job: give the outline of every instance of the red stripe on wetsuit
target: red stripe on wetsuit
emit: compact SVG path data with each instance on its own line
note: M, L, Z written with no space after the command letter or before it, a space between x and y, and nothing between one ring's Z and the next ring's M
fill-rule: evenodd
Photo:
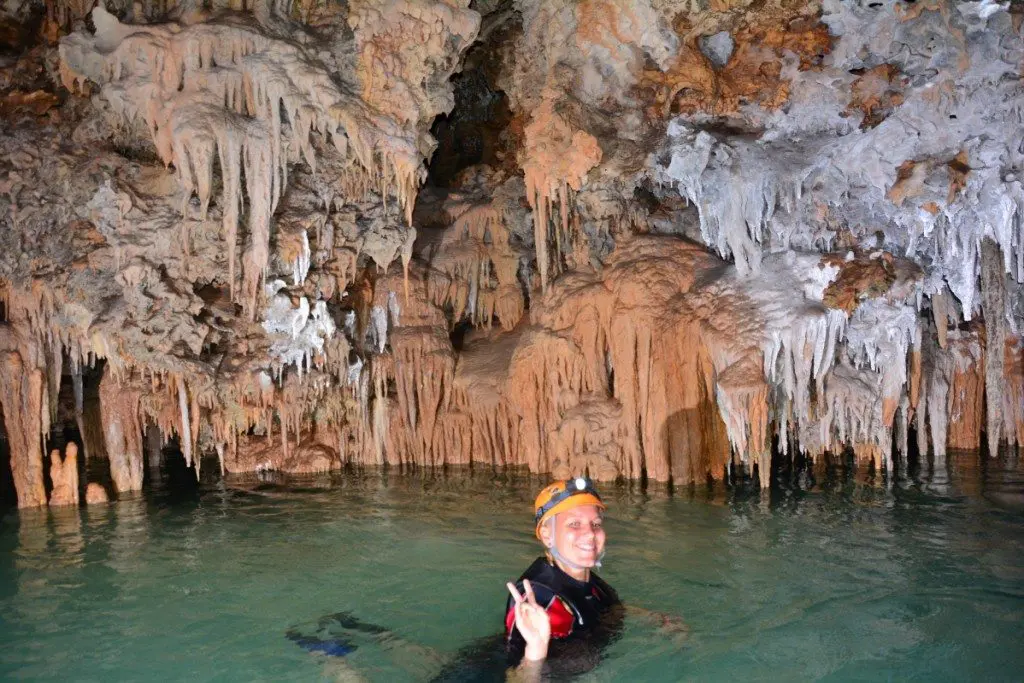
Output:
M555 596L548 605L545 610L548 614L551 627L551 635L556 638L564 638L571 634L575 618L571 611L559 597ZM514 602L506 614L506 635L511 635L515 620L515 607Z

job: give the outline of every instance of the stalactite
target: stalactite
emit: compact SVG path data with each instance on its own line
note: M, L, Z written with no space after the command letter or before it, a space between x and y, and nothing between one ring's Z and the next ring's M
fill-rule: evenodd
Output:
M510 330L518 324L525 311L525 302L518 278L519 265L523 256L510 245L510 226L505 223L505 211L500 200L494 199L485 203L472 203L459 200L450 201L445 210L453 223L444 232L439 244L431 254L430 263L440 273L431 275L428 290L434 303L440 306L452 306L454 323L466 317L476 326L491 326L496 316L504 330Z
M180 439L180 444L185 460L186 466L191 467L195 460L193 452L192 425L192 421L190 417L190 407L187 388L182 377L177 377L176 391L180 413L180 427L179 431ZM197 472L198 478L198 467Z
M105 450L110 466L111 477L116 491L120 494L142 490L144 474L144 459L143 426L139 410L140 402L140 392L123 384L110 372L109 367L100 383L100 410L103 428Z
M163 437L157 424L150 423L146 425L145 437L146 464L151 472L158 472L163 464L163 457L162 453L163 443Z
M75 420L79 431L83 438L82 443L82 453L85 460L89 460L89 453L88 442L86 438L84 399L84 389L82 372L80 365L74 364L72 368L72 382Z
M552 433L551 458L551 475L556 478L569 478L577 473L585 473L599 481L614 481L619 475L619 465L622 461L621 420L621 408L616 401L610 401L600 395L595 397L584 396L578 405L566 411L560 423Z
M0 291L9 322L0 327L0 385L20 503L41 501L44 442L68 363L85 456L110 451L117 491L138 489L144 425L151 455L174 433L198 476L203 457L216 452L223 475L269 469L310 473L358 463L424 466L477 463L685 484L755 468L767 487L773 442L788 456L844 451L891 473L905 460L913 425L922 452L977 447L984 432L991 450L1024 440L1024 386L1019 299L1024 269L1024 189L1018 176L1021 48L1005 3L965 3L954 13L848 3L717 3L577 1L488 3L459 0L365 0L291 8L289 0L213 3L208 12L147 0L136 7L94 11L95 34L84 29L61 42L60 77L87 98L46 96L43 111L26 111L27 98L1 98L0 108L18 105L17 128L2 136L0 214L8 216L11 249L0 257ZM415 230L411 214L435 144L428 127L442 111L459 120L448 81L481 25L477 12L489 15L490 40L469 63L507 98L510 116L494 155L421 196ZM102 415L89 415L81 373L103 358ZM81 19L86 9L60 0L47 6L50 22Z
M435 114L447 111L425 87L432 79L447 80L457 65L462 52L472 44L479 31L480 15L466 8L468 2L434 2L427 4L409 0L389 0L385 3L368 0L355 0L350 3L349 23L355 33L355 47L362 88L362 100L373 106L374 110L398 123L407 125L418 118L419 112L424 112L429 123ZM381 176L393 172L398 186L396 194L408 225L412 224L413 202L417 188L426 176L420 160L433 152L433 139L428 144L418 139L406 149L390 141L390 149L383 159ZM415 114L410 109L410 103L416 105ZM381 177L381 183L388 183L387 177Z
M922 346L923 334L921 326L919 324L916 330L911 351L910 366L910 371L908 393L907 399L908 403L906 407L911 411L917 410L920 398L922 378ZM903 410L903 419L906 420L908 415L907 410ZM943 339L940 345L944 348L945 344L945 339Z
M583 185L586 174L601 161L602 153L596 139L586 131L575 129L556 111L555 97L550 94L532 114L532 119L525 132L526 140L522 164L526 182L526 197L533 211L535 248L542 289L547 290L551 263L559 264L562 252L557 245L569 244L569 217L572 201L571 191L579 191ZM557 206L559 210L559 219L555 219L552 209ZM557 246L553 255L549 251L552 241ZM548 235L553 226L553 238Z
M905 477L906 475L909 452L909 440L910 416L912 412L909 397L904 396L901 401L895 423L895 438L897 455L899 459L898 463L900 476Z
M526 434L521 427L522 417L509 389L509 369L519 336L519 330L509 334L503 334L493 347L486 339L470 340L463 348L452 382L451 398L447 412L442 416L436 434L434 450L445 454L445 462L452 464L469 464L477 462L498 466L522 465L524 451L519 442Z
M315 169L313 131L333 142L336 153L351 162L349 173L374 179L361 185L396 197L410 225L414 198L425 173L422 160L427 156L417 113L409 116L409 102L394 98L393 86L403 74L384 70L381 90L368 85L361 100L353 96L295 42L274 39L255 28L232 23L123 25L100 5L92 13L96 36L75 33L61 43L61 75L67 89L75 90L88 80L100 83L113 106L125 119L144 118L162 161L176 167L185 205L195 194L204 216L210 203L215 158L223 174L222 207L225 238L228 244L229 278L234 299L235 241L244 196L248 208L248 242L243 254L242 302L252 318L268 262L271 220L288 180L289 164L302 160ZM479 16L441 3L431 5L428 15L410 7L393 7L383 16L371 8L354 7L351 16L368 84L379 69L380 41L396 35L394 23L408 18L427 38L417 49L445 54L449 73L478 30ZM420 84L432 75L441 62L411 58L398 71L413 69ZM282 122L281 110L287 111L287 126Z
M730 366L718 376L716 381L717 401L733 448L748 462L757 463L761 487L766 489L770 482L770 444L768 440L769 409L768 404L768 385L765 380L759 360L748 357Z
M953 353L953 371L950 383L948 405L949 418L946 437L949 448L961 450L977 450L980 446L982 433L984 429L984 405L985 379L981 345L975 335L960 333L954 343Z
M852 447L859 461L873 461L877 469L887 464L887 456L891 451L891 429L884 428L880 378L849 365L841 364L833 371L827 386L825 412L821 424L827 450L840 453L844 447Z
M986 433L989 455L995 458L1004 439L1003 429L1010 427L1004 415L1004 390L1006 383L1004 371L1006 336L1006 297L1002 255L999 247L993 240L985 238L981 246L981 300L986 332L984 375L985 379Z
M386 343L391 349L389 354L374 358L373 366L374 396L366 417L369 421L367 433L371 436L373 456L378 463L430 466L445 464L447 453L436 448L439 431L444 429L440 421L449 404L455 357L447 332L447 324L439 309L428 302L425 279L406 280L404 269L400 279L390 276L377 282L375 305L378 353L382 352ZM405 290L407 281L413 290L406 306L398 306L398 292ZM395 389L393 398L386 388L393 384Z
M945 293L942 292L931 295L933 317L936 328L938 338L938 342L941 348L946 348L946 344L948 327L947 299Z
M983 364L983 343L976 327L963 330L949 330L946 348L939 347L937 339L928 340L923 349L924 389L918 411L919 440L924 432L923 422L926 412L932 453L941 458L945 457L947 449L975 449L979 447L983 423L984 371ZM920 452L927 452L926 443L919 443Z
M614 451L621 474L633 478L645 475L657 481L673 481L683 484L704 479L714 470L721 471L728 457L726 431L707 386L713 371L711 358L691 307L681 306L681 295L686 293L700 273L714 264L702 250L679 240L637 239L611 257L602 276L567 277L551 290L534 320L571 337L570 346L554 337L531 336L531 344L517 352L514 367L530 373L513 379L514 394L524 407L523 443L542 435L558 427L567 411L571 411L588 392L607 391L621 406L620 426L614 429L623 447ZM546 387L545 376L560 378L553 386L556 401L530 387ZM561 355L556 374L548 366ZM544 467L546 460L538 456L536 466ZM542 362L537 353L552 358ZM614 370L614 382L609 376L609 366Z

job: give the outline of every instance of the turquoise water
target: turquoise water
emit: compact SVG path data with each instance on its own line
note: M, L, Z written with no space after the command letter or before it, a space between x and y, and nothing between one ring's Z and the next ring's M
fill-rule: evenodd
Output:
M205 483L193 492L174 493L156 479L144 497L75 511L6 512L0 526L0 680L97 681L125 680L209 681L428 680L459 647L501 629L505 581L516 576L536 555L530 528L530 503L538 481L490 474L405 475L362 473L298 482ZM609 551L602 574L629 604L681 615L692 631L682 644L635 618L587 681L909 681L1020 680L1024 673L1024 648L1019 644L1024 608L1024 470L1013 461L964 456L944 467L913 472L889 483L842 469L790 475L783 471L770 494L745 487L668 492L609 487ZM284 637L287 628L342 610L395 631L394 640L366 643L343 661L306 653Z

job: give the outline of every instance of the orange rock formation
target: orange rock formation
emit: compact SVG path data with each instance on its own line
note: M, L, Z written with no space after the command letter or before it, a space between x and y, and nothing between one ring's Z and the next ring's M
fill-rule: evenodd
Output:
M47 0L42 35L16 35L20 56L0 67L0 212L5 228L0 251L0 398L19 506L75 505L82 459L103 458L118 496L143 488L144 434L174 443L195 473L214 457L223 476L269 470L311 474L352 465L525 467L532 471L691 484L756 471L762 486L771 485L771 458L843 452L888 471L916 445L924 458L985 445L990 453L1024 443L1024 192L1016 83L1024 54L1010 13L999 3L920 2L908 10L862 3L639 0L356 0L342 4L257 2L80 4ZM79 438L44 471L44 453L59 416ZM442 153L473 144L457 159L432 159L442 116L453 117ZM428 183L428 164L446 166L444 182ZM106 488L90 481L86 501L106 499ZM4 15L0 27L6 36L25 18ZM459 141L459 129L487 139Z
M51 463L50 474L53 487L49 500L49 506L79 505L78 449L77 444L71 443L66 448L63 460L59 450L52 450L50 456Z

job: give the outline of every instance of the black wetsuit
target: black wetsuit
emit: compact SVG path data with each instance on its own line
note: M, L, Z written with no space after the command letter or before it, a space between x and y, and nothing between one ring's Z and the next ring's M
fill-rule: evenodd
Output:
M577 581L549 563L545 557L540 557L523 574L516 584L521 594L524 590L523 579L530 580L539 604L545 606L552 621L552 635L547 659L544 665L544 680L565 680L590 671L599 663L604 648L621 633L624 610L614 590L592 572L588 582ZM519 664L524 654L525 642L517 629L508 629L511 622L509 612L512 604L511 597L506 606L506 629L504 633L481 639L462 649L434 680L435 683L468 683L504 681L507 670Z
M614 590L593 572L587 582L577 581L540 556L520 577L516 584L521 594L524 590L523 579L530 580L539 604L547 609L552 626L552 635L545 667L547 679L560 680L588 672L598 664L603 650L621 631L624 610ZM506 631L479 639L461 649L433 680L439 682L467 683L504 680L508 668L519 664L524 654L525 642L517 629L512 628L509 613L512 603L510 598L506 606ZM384 638L391 632L381 627L365 623L345 612L323 617L313 629L296 627L288 631L287 636L306 650L331 656L343 656L356 649L360 640Z
M548 613L551 626L551 636L548 659L562 673L579 673L592 669L599 661L601 650L621 629L623 608L615 591L592 571L587 582L576 580L548 561L547 557L538 557L516 582L520 593L524 592L524 580L529 580L538 602ZM506 606L507 659L509 666L518 666L524 654L525 640L514 626L514 604L510 596Z

